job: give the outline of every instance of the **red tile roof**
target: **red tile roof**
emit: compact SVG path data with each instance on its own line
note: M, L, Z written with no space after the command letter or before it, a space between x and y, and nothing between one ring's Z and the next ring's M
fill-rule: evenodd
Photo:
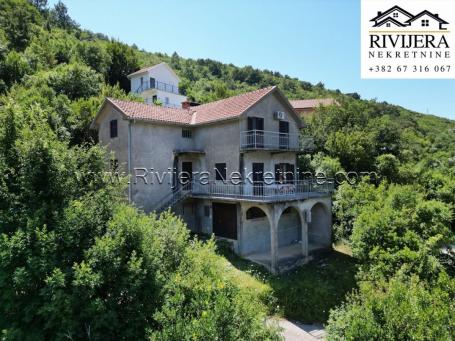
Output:
M201 124L233 118L239 116L265 96L277 88L273 86L242 94L224 99L190 108L194 111L193 116L192 124Z
M294 109L315 108L319 107L320 105L325 106L333 105L338 103L332 98L326 98L324 99L318 99L298 100L291 100L290 102Z
M127 116L132 119L157 121L180 124L190 124L192 115L191 111L184 109L169 108L156 105L130 101L119 100L111 98L106 98L107 101L111 103Z
M107 97L106 101L111 103L129 118L133 119L155 121L187 125L197 125L220 121L238 117L265 96L278 88L275 86L261 89L213 102L197 106L191 107L188 109L177 109L136 102L119 100Z

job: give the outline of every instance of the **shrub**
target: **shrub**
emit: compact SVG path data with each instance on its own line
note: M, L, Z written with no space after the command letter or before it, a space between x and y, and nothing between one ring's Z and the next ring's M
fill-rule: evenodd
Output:
M345 304L336 309L332 310L327 328L328 340L451 340L455 326L455 321L453 313L455 306L453 298L455 293L455 281L445 274L441 274L437 282L432 287L414 276L409 278L401 276L396 277L387 282L373 283L362 283L359 292L351 295Z
M56 67L50 74L48 78L48 84L58 93L65 94L69 99L85 98L96 95L100 90L102 81L102 77L93 70L84 65L78 64L63 64Z

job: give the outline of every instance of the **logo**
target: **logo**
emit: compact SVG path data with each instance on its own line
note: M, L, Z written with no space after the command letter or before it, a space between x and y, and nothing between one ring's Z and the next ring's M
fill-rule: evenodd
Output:
M418 30L422 29L423 31L431 29L446 30L445 25L449 24L448 22L440 18L438 14L434 14L426 10L421 12L416 15L413 15L405 10L398 6L394 6L385 12L379 12L373 19L369 20L374 23L373 27L383 27L392 28L390 27L398 28L407 27Z
M454 22L455 10L455 2L443 0L415 0L411 1L373 0L362 0L361 23L361 72L362 78L405 78L409 79L440 78L455 78L455 40L455 35L451 33L451 22Z

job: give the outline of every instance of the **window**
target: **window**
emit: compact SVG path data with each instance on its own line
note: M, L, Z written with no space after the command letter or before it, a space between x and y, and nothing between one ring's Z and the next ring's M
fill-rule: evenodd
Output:
M185 138L191 139L192 137L192 131L188 129L182 129L182 137Z
M117 120L111 120L110 123L110 137L113 138L117 137L118 135L118 131Z
M260 208L256 207L251 207L246 213L246 219L256 219L265 217L266 215Z
M396 12L393 13L393 18L398 18L398 13Z
M205 207L204 205L204 213L205 217L209 217L210 215L210 206L206 205Z
M292 184L294 180L294 166L293 164L285 163L281 163L279 164L275 164L275 181L282 184Z
M391 27L391 24L390 23L386 23L386 27Z
M158 98L157 99L157 95L154 95L152 98L153 103L157 102Z
M226 163L216 163L215 166L215 179L218 180L225 181L226 179Z
M423 21L422 19L422 27L429 27L429 20L428 19L424 19Z

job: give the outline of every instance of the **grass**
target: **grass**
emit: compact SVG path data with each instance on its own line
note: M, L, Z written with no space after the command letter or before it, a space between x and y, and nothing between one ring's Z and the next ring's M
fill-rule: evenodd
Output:
M355 277L356 269L354 259L349 255L350 251L348 247L337 245L332 252L316 256L314 260L307 264L285 274L273 275L257 264L248 261L236 255L225 244L219 243L218 252L225 258L226 274L241 287L250 292L258 295L268 308L271 315L277 315L307 323L326 323L330 310L342 303L346 294L356 287Z

